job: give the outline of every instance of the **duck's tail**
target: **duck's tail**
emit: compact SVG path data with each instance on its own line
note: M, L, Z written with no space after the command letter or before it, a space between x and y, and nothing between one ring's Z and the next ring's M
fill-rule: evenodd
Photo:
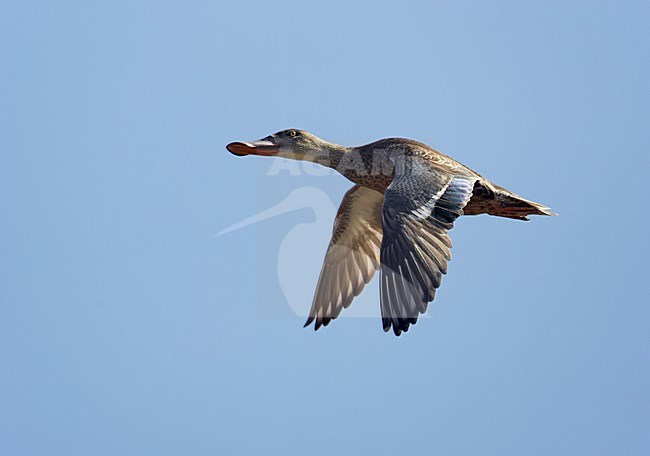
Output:
M529 220L528 215L535 215L556 216L557 214L551 212L549 207L525 199L499 186L483 181L479 181L475 184L473 197L465 208L464 212L467 216L482 213L486 213L490 215L520 220Z
M527 215L535 215L556 216L557 214L551 212L549 207L524 199L498 186L494 186L496 190L495 195L495 200L496 204L492 207L493 211L487 212L491 215L521 220L529 220Z

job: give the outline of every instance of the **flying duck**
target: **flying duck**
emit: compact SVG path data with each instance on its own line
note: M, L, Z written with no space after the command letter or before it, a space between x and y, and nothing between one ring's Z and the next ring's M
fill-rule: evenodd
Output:
M225 147L236 156L252 155L281 157L314 162L334 169L355 184L344 196L335 218L332 237L325 256L306 326L314 322L314 330L327 325L346 308L372 278L376 270L380 269L380 303L383 329L387 332L391 330L398 336L409 329L426 310L447 271L452 243L447 235L458 216L484 214L528 221L528 215L555 215L545 206L524 199L490 182L466 166L422 143L410 139L398 138L382 139L359 147L346 147L325 141L305 131L287 129L253 142L232 142Z

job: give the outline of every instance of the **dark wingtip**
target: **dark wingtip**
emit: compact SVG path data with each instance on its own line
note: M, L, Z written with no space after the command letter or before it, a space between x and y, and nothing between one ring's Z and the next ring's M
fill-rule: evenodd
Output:
M405 318L398 318L397 324L393 321L393 331L395 335L399 337L401 335L408 332L410 328L410 325L417 323L417 318L413 317L407 317Z

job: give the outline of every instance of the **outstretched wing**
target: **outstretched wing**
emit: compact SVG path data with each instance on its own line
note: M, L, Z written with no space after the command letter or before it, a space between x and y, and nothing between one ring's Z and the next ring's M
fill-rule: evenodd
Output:
M379 265L379 251L381 243L381 211L383 200L383 194L367 188L355 185L344 196L335 219L332 237L323 264L311 309L305 327L315 321L315 331L322 325L327 326L331 320L337 318L343 308L347 308L364 287L372 278Z
M420 313L425 313L429 301L434 299L436 289L440 286L442 277L447 271L447 263L451 259L450 250L452 245L447 233L471 197L476 177L453 174L437 167L417 156L403 156L394 160L395 166L395 177L385 193L382 211L382 223L383 237L380 256L381 272L380 296L383 328L386 332L392 328L396 335L406 332L411 324L415 324Z

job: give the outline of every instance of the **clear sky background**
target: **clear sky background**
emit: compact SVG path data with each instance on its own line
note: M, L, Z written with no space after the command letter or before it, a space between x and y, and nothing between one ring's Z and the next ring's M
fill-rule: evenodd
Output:
M430 454L451 455L650 455L650 294L648 290L650 106L650 7L648 2L337 2L52 2L4 1L0 5L0 455ZM223 148L229 141L255 139L287 127L305 129L331 141L354 146L387 136L406 136L428 143L518 194L551 206L561 217L520 222L484 216L461 218L452 233L454 259L430 314L400 339L382 332L376 281L352 305L375 314L365 318L342 318L318 333L302 327L331 229L333 211L350 184L341 176L269 171L274 159L233 157ZM216 237L223 228L279 203L307 185L330 198L320 205L298 198L304 208ZM303 310L293 308L285 296L287 282Z

